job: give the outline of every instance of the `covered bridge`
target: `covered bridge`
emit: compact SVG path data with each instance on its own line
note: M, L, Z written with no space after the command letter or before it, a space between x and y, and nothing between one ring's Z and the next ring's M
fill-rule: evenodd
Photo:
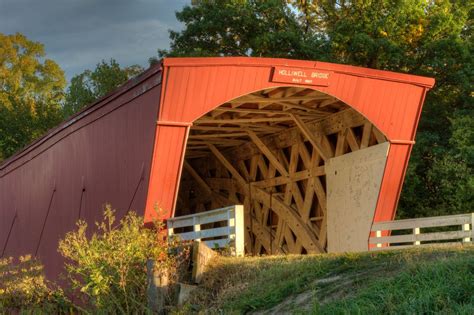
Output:
M261 58L168 58L80 112L0 165L0 248L2 256L37 255L45 263L47 273L54 277L62 267L57 251L58 240L75 227L75 222L81 218L91 223L101 218L103 205L110 202L120 218L132 209L150 222L157 206L162 209L164 218L189 214L235 204L244 204L245 248L248 253L308 253L367 250L371 223L392 219L395 213L425 95L435 82L430 78L322 62Z

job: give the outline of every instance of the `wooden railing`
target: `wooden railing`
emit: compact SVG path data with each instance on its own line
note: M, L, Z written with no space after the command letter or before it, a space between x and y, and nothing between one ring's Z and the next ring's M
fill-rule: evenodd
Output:
M222 248L227 247L231 248L235 255L240 256L244 256L244 211L242 205L235 205L219 209L188 215L168 219L167 223L168 233L169 237L177 236L182 241L196 240L204 242L211 248ZM213 226L218 225L218 227Z
M474 213L466 214L410 219L381 222L373 223L372 230L376 235L369 238L369 250L394 249L398 249L415 246L427 246L441 244L468 243L473 242L474 238ZM454 227L449 231L443 231L431 232L421 230L428 228L447 227L449 226ZM390 235L391 232L396 230L410 230L412 233L400 235Z

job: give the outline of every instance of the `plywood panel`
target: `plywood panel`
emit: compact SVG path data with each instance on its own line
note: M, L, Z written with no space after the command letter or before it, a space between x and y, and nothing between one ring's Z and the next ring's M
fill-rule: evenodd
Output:
M326 164L327 194L328 221L327 225L328 241L328 252L343 252L364 251L368 249L368 239L380 190L389 148L389 142L381 144L330 159Z

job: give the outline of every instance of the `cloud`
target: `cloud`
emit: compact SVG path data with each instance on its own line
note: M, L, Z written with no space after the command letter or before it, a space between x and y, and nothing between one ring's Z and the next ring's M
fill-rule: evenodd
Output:
M169 48L168 29L178 30L182 27L175 17L175 12L190 2L185 0L52 0L0 0L0 32L8 34L19 32L24 34L32 40L41 42L45 45L47 57L56 61L65 71L68 79L86 69L94 68L97 63L104 59L114 58L123 66L134 64L147 65L148 58L156 55L157 48Z

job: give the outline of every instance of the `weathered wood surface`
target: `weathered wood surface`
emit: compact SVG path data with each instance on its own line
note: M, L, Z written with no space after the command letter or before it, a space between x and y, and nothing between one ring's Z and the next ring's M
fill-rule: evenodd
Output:
M335 253L368 251L367 239L370 234L371 229L389 149L389 145L387 142L330 159L326 164L328 223L328 252Z
M217 256L216 252L214 251L203 242L194 241L192 249L192 282L196 283L200 283L209 263Z
M168 270L156 270L154 260L147 260L147 301L149 309L155 314L165 314L166 304L168 297L170 293L170 284Z

